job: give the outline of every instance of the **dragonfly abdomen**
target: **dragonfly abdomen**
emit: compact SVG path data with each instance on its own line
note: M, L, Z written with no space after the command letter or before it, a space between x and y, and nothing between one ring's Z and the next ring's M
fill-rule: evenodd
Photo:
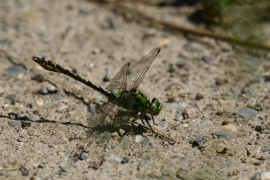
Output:
M107 97L113 96L111 92L106 90L99 86L94 84L91 82L72 72L66 68L65 68L54 62L49 60L45 60L44 58L35 57L31 58L42 67L46 70L56 72L65 74L73 78L94 89L98 91Z

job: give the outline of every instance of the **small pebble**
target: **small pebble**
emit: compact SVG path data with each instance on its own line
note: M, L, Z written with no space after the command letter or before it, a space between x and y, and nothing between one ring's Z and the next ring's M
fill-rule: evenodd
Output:
M21 73L26 69L24 67L18 64L16 65L14 65L8 68L6 71L8 74L17 74Z
M126 134L124 137L123 135L122 142L123 143L127 143L129 140L129 138Z
M52 85L53 84L48 84L47 87L48 92L52 93L56 92L56 88L57 90L56 86Z
M213 57L212 59L212 56L206 55L202 55L204 56L200 59L203 61L207 63L210 63L208 62L212 61Z
M256 125L255 130L258 132L260 132L266 129L266 128L265 124L258 124L260 125Z
M57 110L57 112L62 112L69 107L65 105L62 106L60 106Z
M168 97L167 102L168 100L168 104L169 103L175 102L175 98L173 97Z
M187 164L183 164L181 168L183 171L188 171L189 169L189 165Z
M79 157L80 160L85 160L87 158L88 154L85 152L83 152Z
M57 92L53 94L53 98L56 99L61 99L63 94L65 93L62 91L57 91Z
M98 95L94 97L94 100L98 102L99 102L104 98L100 95Z
M180 161L187 159L185 157L177 155L172 156L173 159L177 159L182 160Z
M228 130L232 132L237 132L237 129L235 125L231 124L227 124L227 125L222 126L222 129Z
M30 120L27 122L31 121L37 121L39 118L34 115L31 114L27 116L27 120ZM30 123L31 123L32 122L30 122Z
M151 156L146 156L145 159L146 161L150 161L152 159Z
M189 125L186 123L185 122L182 126L185 128L187 128Z
M160 39L158 43L160 45L158 46L165 47L171 44L171 43L170 39L166 38L161 38L163 39Z
M125 134L125 130L124 130L120 128L118 132L121 137Z
M90 162L88 168L91 168L95 170L99 169L100 165L98 163L94 162Z
M27 139L23 137L19 137L18 142L26 142L27 140Z
M40 106L42 106L44 104L44 100L42 98L38 98L37 100L36 98L36 104Z
M196 146L203 147L205 138L204 136L200 136L196 137L196 138L191 140L190 142L194 148Z
M197 93L195 97L195 100L200 100L204 98L204 95L200 93Z
M122 137L123 149L128 149L129 147L129 137L125 135L124 135L123 139Z
M38 74L33 77L31 79L38 82L43 82L45 78L44 77L43 75L39 74Z
M96 106L98 105L91 103L88 107L88 109L87 107L88 112L92 113L96 111Z
M28 176L29 173L27 169L23 166L21 166L19 170L20 170L23 176Z
M229 139L230 138L232 137L230 134L224 131L220 130L221 131L216 131L213 133L211 134L214 135L219 136L223 136Z
M216 78L216 80L215 84L218 86L224 85L224 84L228 83L228 80L226 79Z
M216 152L219 153L225 153L229 150L225 147L220 147L222 148L218 148Z
M256 138L252 138L248 143L248 145L254 145L256 141Z
M140 160L138 164L138 167L142 167L146 165L147 161L144 160Z
M103 79L104 82L107 82L113 79L114 75L110 69L106 69L106 74L104 78Z
M188 50L186 51L197 52L201 52L203 49L201 45L197 43L191 43L189 42L184 45L184 49Z
M183 180L181 179L185 180L190 178L187 178L187 176L185 172L180 169L176 172L176 176L177 178Z
M49 93L48 92L47 88L42 88L38 90L38 93L41 94L45 95Z
M181 116L177 114L176 114L174 118L175 121L179 121L183 120L183 116Z
M62 172L69 173L71 170L72 169L68 166L60 166L60 168L64 171Z
M175 65L180 68L184 67L186 64L186 62L184 61L180 61L180 60L176 62Z
M95 48L92 50L92 54L98 54L102 51L98 48Z
M228 125L229 123L229 121L225 120L226 121L222 121L221 125L224 126L224 125Z
M84 150L85 153L89 153L90 152L90 148L88 147L87 146Z
M182 110L177 110L176 113L180 115L183 115L184 111Z
M121 164L125 164L129 162L129 161L128 157L124 157L121 161Z
M111 160L117 163L119 163L123 160L118 157L112 154L109 154L108 159L109 160Z
M166 130L168 126L166 125L168 124L162 122L158 124L160 125L158 126L160 131L162 131Z
M184 119L188 119L193 117L195 115L193 110L191 108L187 108L184 112L183 115Z
M144 38L150 37L154 37L157 33L157 30L153 28L149 28L149 30L148 28L144 34Z
M268 145L266 146L262 149L263 152L270 151L270 145Z
M21 123L23 128L28 127L32 126L31 125L31 122L29 121L22 121Z
M135 138L135 142L137 142L137 143L142 141L142 138L144 138L140 135L136 135Z
M112 134L111 132L111 137L114 138L119 138L119 136L118 132L113 132Z
M237 170L233 170L229 171L227 175L230 176L235 176L239 174L239 171Z
M221 115L224 113L223 107L222 109L221 107L217 109L216 115L220 116ZM224 123L223 125L225 125Z
M241 93L244 94L246 94L250 92L250 87L246 86L245 87L241 89Z
M261 111L262 111L264 107L263 106L261 103L256 103L254 108L256 109L254 110ZM0 92L0 94L1 94L1 93Z
M10 112L12 113L8 113L8 117L11 119L15 120L19 120L21 117L22 116L20 112Z
M6 39L1 39L0 42L1 45L11 45L12 41L10 39L4 38Z
M86 15L90 14L91 10L87 8L81 8L80 7L79 12L81 15Z
M250 108L239 108L237 112L238 114L244 116L255 115L259 112L255 110Z
M143 147L147 146L150 142L149 138L147 137L145 137L141 143L142 147Z
M167 171L163 171L162 174L162 176L169 176L169 173Z
M41 169L44 169L45 167L45 165L43 164L39 164L37 167Z
M12 121L8 121L8 124L12 127L14 127L20 123L18 121L10 120Z

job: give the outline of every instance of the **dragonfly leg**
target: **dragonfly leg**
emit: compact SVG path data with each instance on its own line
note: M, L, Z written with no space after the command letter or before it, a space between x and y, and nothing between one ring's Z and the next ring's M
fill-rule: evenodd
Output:
M131 122L132 125L141 115L139 115L134 118L133 119ZM144 123L143 122L143 124L144 124Z
M151 115L153 122L153 124L158 125L155 121L153 116Z
M144 116L146 122L153 133L155 133L155 132L152 128L152 127L147 119L147 114L144 114L145 118ZM141 121L143 122L142 118Z

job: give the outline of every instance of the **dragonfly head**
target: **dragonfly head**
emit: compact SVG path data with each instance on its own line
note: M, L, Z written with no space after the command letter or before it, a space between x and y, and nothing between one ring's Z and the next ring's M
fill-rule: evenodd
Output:
M162 108L162 105L157 98L153 98L150 104L149 113L150 114L154 116L158 115Z

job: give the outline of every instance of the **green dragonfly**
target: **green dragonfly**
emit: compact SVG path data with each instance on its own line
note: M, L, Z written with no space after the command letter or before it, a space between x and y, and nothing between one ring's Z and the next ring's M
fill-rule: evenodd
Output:
M152 116L157 116L160 112L162 108L162 105L157 98L154 98L150 101L147 96L137 89L144 77L150 66L160 52L160 48L156 48L141 58L138 62L131 66L130 63L126 63L120 70L112 80L110 84L105 89L87 80L54 62L49 60L45 60L44 58L34 57L32 59L46 70L64 74L71 77L96 90L104 95L108 99L105 103L99 107L97 112L93 114L88 122L90 127L94 128L105 123L106 116L112 116L114 107L118 107L118 109L122 109L119 114L120 116L114 114L114 117L126 116L130 118L133 118L131 122L133 123L140 118L143 124L147 123L151 131L155 132L149 123L147 119L147 115L149 114L155 125L154 117ZM115 123L117 118L114 118L114 125Z

